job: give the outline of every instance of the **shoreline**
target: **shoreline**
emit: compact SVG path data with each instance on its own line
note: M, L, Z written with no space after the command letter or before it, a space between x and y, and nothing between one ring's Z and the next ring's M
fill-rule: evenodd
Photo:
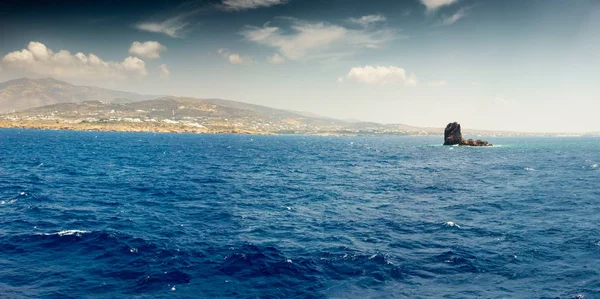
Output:
M303 132L291 133L256 131L225 127L221 129L198 128L179 125L174 125L162 123L153 123L149 125L146 123L105 123L101 124L95 123L65 123L47 122L43 123L28 121L12 121L0 120L0 129L22 129L29 130L62 131L97 132L136 133L164 133L209 135L224 134L239 135L290 136L355 137L440 137L444 134L407 134L373 133L369 134L365 133L334 132L330 131L316 132ZM525 138L532 137L562 138L591 137L600 137L597 135L573 134L548 134L531 134L494 136L490 135L482 135L496 138L517 137Z
M37 130L60 131L103 132L144 133L166 133L189 134L205 134L209 135L218 134L249 135L274 135L283 136L287 135L308 136L346 136L350 137L355 136L385 136L389 137L394 136L404 137L433 136L438 137L443 134L432 134L380 133L359 133L328 131L314 132L307 131L294 133L290 132L276 132L258 131L222 126L217 128L197 127L192 127L178 124L154 123L132 123L128 122L110 123L95 123L77 122L71 123L51 121L42 122L38 121L14 121L0 120L0 129L26 129Z

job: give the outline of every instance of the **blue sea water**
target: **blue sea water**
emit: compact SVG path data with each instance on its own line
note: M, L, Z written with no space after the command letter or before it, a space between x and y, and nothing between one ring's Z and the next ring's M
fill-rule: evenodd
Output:
M442 137L339 137L208 135L12 130L0 130L0 298L92 298L154 297L191 298L237 297L251 298L600 298L600 138L487 138L497 146L489 148L450 147L440 146Z

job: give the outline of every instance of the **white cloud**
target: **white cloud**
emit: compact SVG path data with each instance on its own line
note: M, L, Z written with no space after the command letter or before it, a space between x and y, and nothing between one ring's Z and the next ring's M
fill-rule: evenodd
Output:
M409 86L413 86L417 84L416 79L413 74L407 76L406 70L393 66L367 66L363 67L353 67L346 76L347 79L366 84L376 85L397 84L403 84Z
M427 11L431 12L436 10L441 7L450 5L458 1L459 0L420 0L422 4L426 6L427 10Z
M387 29L375 30L359 29L361 30L351 29L340 26L322 22L313 23L287 18L292 23L290 27L290 33L285 34L284 30L278 27L274 27L267 24L263 27L246 26L240 33L244 36L246 40L275 48L286 58L290 60L301 60L329 58L333 56L348 55L348 52L353 52L362 48L380 48L387 42L396 38L395 32Z
M119 65L122 65L126 71L131 73L140 75L141 76L146 76L147 74L146 65L144 61L136 57L130 57L132 56L125 58L123 62Z
M147 75L146 65L144 61L136 57L127 57L121 62L105 61L93 53L86 55L80 52L73 55L68 51L62 50L56 53L49 49L42 43L31 41L27 48L20 51L11 52L4 56L2 60L5 67L24 70L34 74L64 78L112 79L125 79L133 77L142 77Z
M278 33L279 29L278 27L270 27L269 28L267 24L265 27L257 27L247 26L241 33L247 40L255 42L262 42L267 40L274 35Z
M507 99L503 97L499 96L498 96L494 99L494 103L497 105L502 106L511 106L517 103L515 101L511 99Z
M149 59L160 59L160 52L167 50L167 48L156 41L148 41L141 43L135 40L132 44L129 50L129 54L139 57Z
M338 83L342 83L344 80L344 78L342 77L338 77L337 81Z
M226 59L232 64L249 64L253 63L252 59L249 57L238 55L240 54L232 53L226 49L219 49L217 53Z
M441 87L447 85L447 82L444 80L440 80L442 81L432 81L427 83L428 86L437 87Z
M286 0L222 0L222 7L226 10L236 10L234 11L252 9L262 7L267 7L275 5L283 4L287 2Z
M138 23L134 26L139 30L146 31L156 33L162 33L174 38L179 38L183 37L182 30L189 25L189 22L186 22L185 19L195 12L188 13L172 17L160 22L155 21Z
M272 56L270 56L266 59L268 59L269 63L274 64L281 64L286 62L286 59L277 53L276 53Z
M387 20L385 16L379 14L377 15L369 15L363 16L359 18L350 18L349 17L348 22L360 25L364 27L367 27L371 25L379 22L383 22Z
M449 25L453 24L464 17L467 16L467 11L468 13L469 8L461 8L454 14L448 17L444 17L442 22L443 22L444 25Z
M159 72L159 74L161 79L166 79L170 78L170 72L166 64L161 64L159 67L160 74Z

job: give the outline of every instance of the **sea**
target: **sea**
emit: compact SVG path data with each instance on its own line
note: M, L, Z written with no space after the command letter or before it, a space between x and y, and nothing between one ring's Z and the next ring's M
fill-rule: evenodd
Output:
M600 138L572 137L485 137L494 147L441 146L443 137L350 137L215 135L52 131L1 129L0 138L0 298L600 298Z

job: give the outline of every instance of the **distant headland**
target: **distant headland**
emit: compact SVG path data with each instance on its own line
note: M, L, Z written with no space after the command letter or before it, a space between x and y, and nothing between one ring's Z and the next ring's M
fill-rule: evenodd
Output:
M23 78L0 83L0 128L22 128L56 130L109 131L128 132L156 132L222 134L291 134L329 136L439 136L444 129L439 127L419 127L402 124L388 124L351 120L342 120L321 116L311 113L279 109L247 103L218 99L204 99L184 97L143 95L88 86L79 86L51 78L37 79ZM469 130L465 132L472 136L555 136L559 134L526 133L505 131L479 130ZM457 144L478 145L478 141L462 140L462 132Z

